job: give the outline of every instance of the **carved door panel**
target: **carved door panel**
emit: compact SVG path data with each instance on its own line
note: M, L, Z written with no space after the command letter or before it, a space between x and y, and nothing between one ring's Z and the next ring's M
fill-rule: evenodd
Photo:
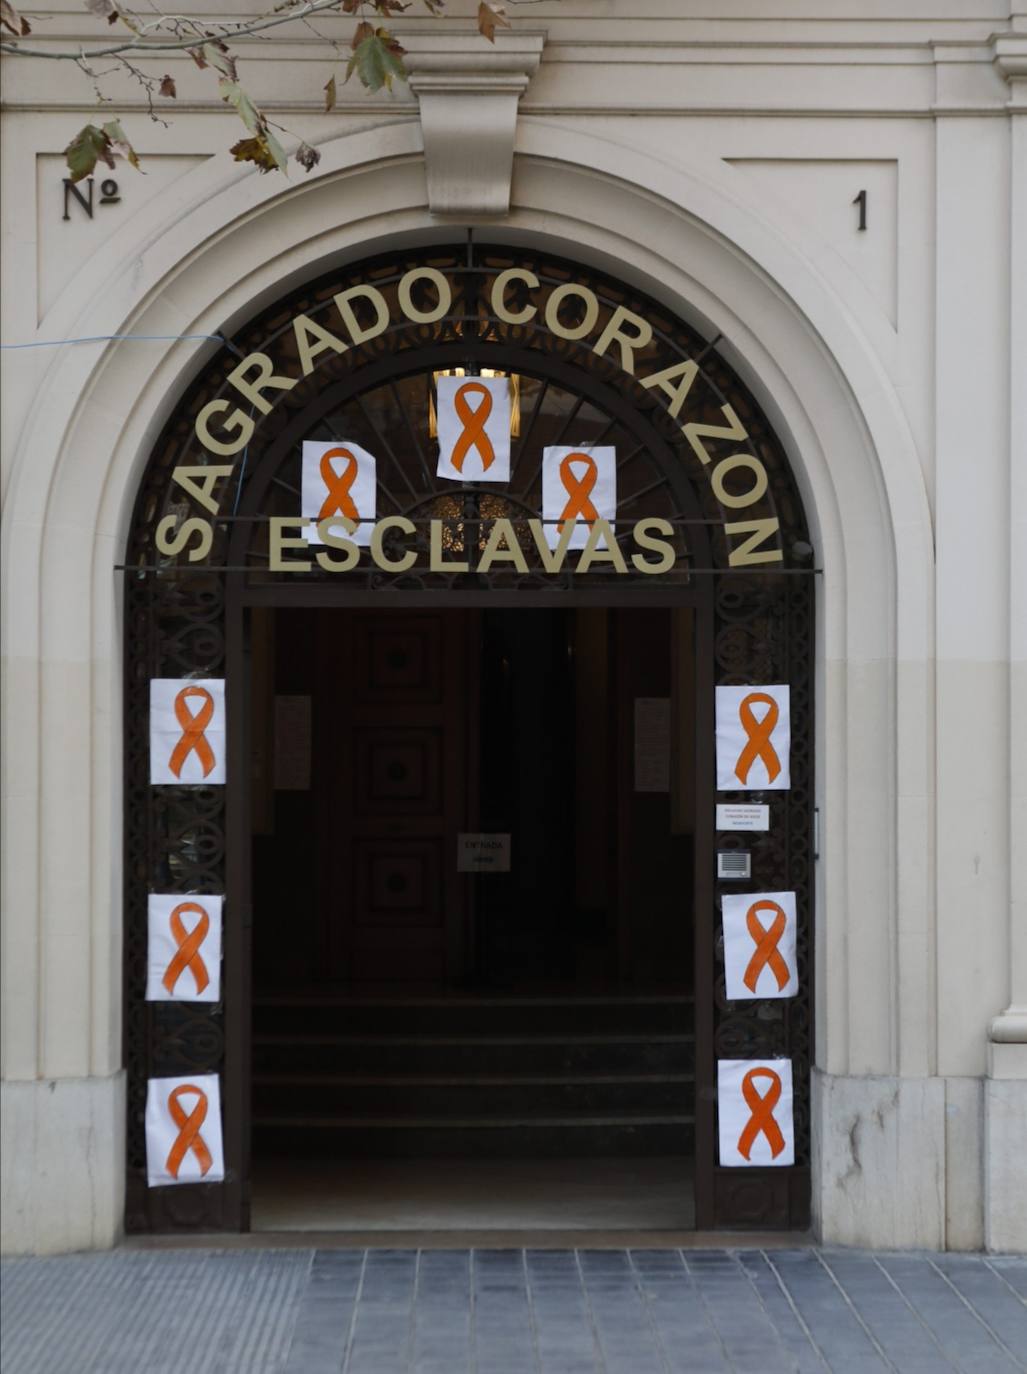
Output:
M463 965L467 878L456 873L457 833L469 827L468 754L475 704L467 685L469 615L452 611L399 612L335 611L319 616L314 736L319 822L321 923L326 975L333 981L437 980L458 975Z

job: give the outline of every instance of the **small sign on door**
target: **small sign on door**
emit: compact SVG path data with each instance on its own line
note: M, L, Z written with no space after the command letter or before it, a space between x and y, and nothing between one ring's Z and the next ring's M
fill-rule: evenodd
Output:
M457 872L510 872L511 837L509 833L486 834L462 833L458 835Z
M769 804L738 804L734 803L722 804L717 803L716 808L716 827L718 831L759 832L769 830Z

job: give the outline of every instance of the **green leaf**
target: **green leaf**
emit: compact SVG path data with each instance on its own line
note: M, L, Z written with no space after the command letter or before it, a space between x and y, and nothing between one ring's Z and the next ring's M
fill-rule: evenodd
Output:
M75 183L91 175L98 161L102 159L111 169L115 167L108 134L102 129L90 123L80 131L64 150L66 164L71 174L70 180Z
M219 82L219 90L223 100L231 105L239 115L247 129L253 134L261 133L264 122L263 117L246 92L238 82L222 78Z
M287 173L288 160L287 155L272 132L265 126L263 130L263 137L278 169Z
M385 29L380 28L358 45L347 65L346 80L355 70L362 85L374 93L382 88L391 89L393 79L406 80L406 70L402 60L402 49Z
M203 43L202 54L207 64L213 67L229 80L234 82L237 77L237 70L236 61L222 41L216 40Z

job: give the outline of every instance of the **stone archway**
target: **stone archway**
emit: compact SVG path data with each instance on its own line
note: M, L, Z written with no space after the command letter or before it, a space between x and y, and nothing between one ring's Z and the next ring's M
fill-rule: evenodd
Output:
M861 974L898 986L889 951L895 938L896 846L889 807L878 808L870 831L855 819L861 791L845 764L857 745L885 797L928 795L932 783L914 749L895 745L895 723L902 710L921 715L924 686L915 672L894 681L889 663L926 658L922 626L929 622L929 522L912 446L896 400L853 321L797 252L782 243L733 192L728 174L684 174L556 126L523 128L508 240L529 233L576 243L576 256L626 264L671 303L691 301L730 336L749 382L773 395L779 430L801 449L801 478L828 567L823 615L821 711L848 728L822 737L822 785L833 800L824 824L825 866L821 886L833 917L821 954L831 971L818 984L827 1015L818 1060L828 1072L929 1073L928 990L898 1008L898 1034L866 1021L845 965L830 954L856 907L884 913L865 937ZM20 467L7 506L7 557L17 557L8 585L25 605L52 604L57 587L68 614L37 631L8 624L12 656L24 665L11 686L23 701L21 741L41 757L39 827L33 821L19 842L39 851L43 888L18 905L11 938L39 944L23 992L6 1000L12 1077L64 1079L70 1121L88 1100L101 1157L117 1159L120 1116L117 1041L106 1030L119 1019L113 959L119 937L118 901L111 873L119 746L108 725L117 702L118 601L110 593L109 570L123 542L137 469L167 402L196 365L182 344L130 356L112 345L100 361L69 351L50 370L25 423L20 448L44 459ZM209 165L178 185L174 215L161 203L117 239L50 326L70 336L85 317L91 332L205 333L287 278L306 273L312 255L350 253L366 237L435 233L424 216L414 132L403 127L326 144L322 178L286 197L251 177L224 191L225 170ZM118 1169L106 1178L68 1174L67 1222L51 1232L57 1244L97 1244L118 1225ZM90 917L76 926L77 966L91 969L88 985L70 996L48 912L58 891ZM913 934L897 942L913 988L923 982L928 892L911 874L904 913ZM340 174L347 177L348 224L311 237L311 224L337 222L311 211ZM144 272L129 285L117 266L135 243L148 243ZM55 753L61 736L47 714L57 707L70 737L93 741L87 751ZM244 222L260 228L241 255L224 230ZM59 863L46 856L42 833L73 836ZM91 829L79 824L87 797L106 798ZM16 1083L26 1124L34 1120L33 1088ZM640 212L653 227L644 248L631 239ZM883 665L873 688L860 665ZM915 839L913 812L902 836Z

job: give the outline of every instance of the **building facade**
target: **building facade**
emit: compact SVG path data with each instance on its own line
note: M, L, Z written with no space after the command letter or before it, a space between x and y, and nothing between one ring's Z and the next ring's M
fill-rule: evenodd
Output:
M285 986L344 1019L374 998L418 1040L438 989L471 989L482 1015L556 1017L611 996L617 1017L671 992L693 1017L678 1104L607 1120L592 1152L640 1149L693 1160L699 1227L808 1226L828 1244L1002 1250L1027 1248L1027 917L1025 913L1027 320L1027 12L995 0L817 4L540 0L486 42L457 0L442 18L397 18L411 81L375 98L353 90L322 113L332 53L300 22L237 44L259 105L322 154L313 171L263 176L228 155L230 114L187 54L166 55L179 92L170 128L153 123L130 76L106 87L143 162L67 189L61 151L94 106L90 81L68 63L4 57L4 581L3 1244L14 1253L110 1246L124 1230L245 1230L253 1159L332 1155L338 1123L277 1097L308 1071L268 1059ZM573 1153L581 1122L533 1098L505 1138L508 1154ZM453 844L511 835L537 883L452 861ZM444 1126L403 1126L411 1157L460 1152L457 1108ZM72 7L35 26L34 43L69 48L99 31ZM363 1153L398 1150L393 1102L362 1108ZM165 995L152 985L157 899L174 898ZM735 917L764 956L747 993L732 974ZM571 569L549 567L568 510L589 528ZM319 543L304 524L349 513L354 543ZM175 1081L195 1095L162 1129L151 1100ZM730 710L741 723L735 780L722 774ZM202 973L192 960L214 924L223 940ZM347 43L352 20L319 15L319 28ZM535 925L523 915L541 890L559 894ZM554 860L544 831L560 834L574 862ZM309 506L303 483L319 470L326 490Z

